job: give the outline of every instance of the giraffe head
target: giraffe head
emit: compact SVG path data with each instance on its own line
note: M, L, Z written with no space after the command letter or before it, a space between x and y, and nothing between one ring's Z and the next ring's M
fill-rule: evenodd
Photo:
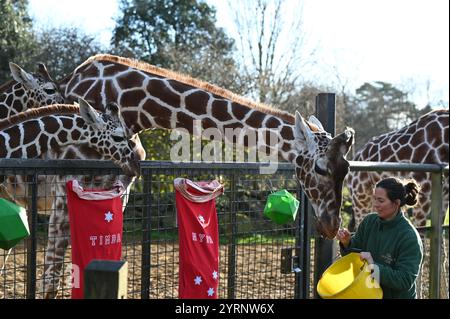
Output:
M342 133L333 138L324 129L320 121L313 117L308 120L315 126L314 131L297 111L296 114L294 135L295 137L295 148L298 152L294 162L296 170L296 174L304 190L310 201L315 213L317 230L323 236L329 239L334 238L340 226L341 221L340 214L340 210L342 199L342 189L344 180L349 170L349 163L345 157L354 141L354 129L348 128Z
M35 75L27 72L17 65L11 62L10 61L9 65L13 79L23 87L24 91L21 92L21 88L17 88L18 93L14 95L23 100L27 98L26 107L31 108L54 104L63 103L64 101L63 97L60 92L57 84L52 79L43 63L38 63L38 71Z
M135 150L136 146L141 144L137 135L130 135L120 113L117 103L108 103L105 108L106 113L99 113L83 99L79 99L80 114L84 121L84 134L88 141L88 145L97 151L105 157L121 167L125 174L132 176L139 176L139 161L141 157Z

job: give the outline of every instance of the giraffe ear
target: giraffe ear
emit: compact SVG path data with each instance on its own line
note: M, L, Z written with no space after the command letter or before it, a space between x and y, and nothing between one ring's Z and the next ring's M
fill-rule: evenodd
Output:
M97 112L88 102L81 98L79 98L78 102L80 109L80 114L87 124L92 126L99 130L103 127L103 122L101 118Z
M32 89L35 82L35 80L33 76L25 71L20 67L17 64L10 62L9 65L12 76L14 80L23 85L28 89Z
M325 131L325 130L322 124L319 119L318 119L313 115L311 115L308 120L310 122L316 125L320 130Z
M44 63L40 62L37 64L38 70L38 72L45 78L49 81L52 81L52 79Z
M300 143L309 148L310 147L314 144L314 139L313 134L311 130L301 115L298 111L296 111L295 120L295 124L294 135L296 143Z

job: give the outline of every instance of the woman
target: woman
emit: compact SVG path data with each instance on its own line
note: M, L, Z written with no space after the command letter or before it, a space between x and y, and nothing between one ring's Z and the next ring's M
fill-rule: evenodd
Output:
M352 237L347 229L340 229L336 237L339 241L344 254L351 248L362 249L360 256L370 264L379 280L383 293L383 298L393 298L412 299L416 298L416 279L419 275L423 254L423 248L421 239L416 229L405 216L401 208L406 205L412 206L416 204L419 190L419 186L414 180L402 181L396 178L387 178L378 182L374 191L373 206L376 213L371 213L365 217L355 234Z

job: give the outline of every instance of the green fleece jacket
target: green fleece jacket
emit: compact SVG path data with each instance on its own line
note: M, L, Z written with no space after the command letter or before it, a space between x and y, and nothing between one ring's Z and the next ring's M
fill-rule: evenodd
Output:
M423 257L423 247L421 239L417 231L401 211L391 221L385 221L379 218L376 213L369 214L362 222L353 236L347 249L352 248L357 248L363 251L370 252L373 258L375 265L379 269L380 281L380 285L383 290L383 298L406 299L412 299L416 298L416 279L420 270Z

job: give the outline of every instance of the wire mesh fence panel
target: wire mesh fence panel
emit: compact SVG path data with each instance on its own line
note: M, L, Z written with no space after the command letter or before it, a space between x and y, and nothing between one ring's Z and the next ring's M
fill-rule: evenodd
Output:
M261 299L266 298L298 298L300 289L308 289L302 296L313 298L315 289L313 280L315 239L309 237L309 257L300 243L304 226L299 212L294 222L280 225L263 214L268 194L284 188L293 194L299 194L299 188L290 165L281 165L274 175L260 174L258 165L236 163L232 165L218 164L178 164L159 162L141 162L142 175L130 187L123 198L124 210L122 248L122 260L128 261L128 298L178 298L179 260L179 244L174 182L175 178L182 177L197 181L210 181L215 179L224 185L224 193L216 199L219 235L219 298ZM7 187L7 195L27 209L31 235L20 242L9 251L0 250L0 298L71 298L72 280L72 269L69 220L67 215L65 186L67 181L74 178L80 180L86 189L108 189L117 178L121 171L110 163L94 161L1 161L0 176ZM424 247L426 259L421 272L421 298L427 298L429 275L429 239L424 239ZM300 269L301 273L295 272L300 256L307 259L309 269ZM448 256L443 256L446 263L442 267L443 279L448 285ZM448 251L448 227L444 233L446 247ZM302 272L308 277L300 282Z
M280 273L281 249L295 246L297 222L286 226L277 225L262 214L268 193L279 188L287 188L295 194L297 186L290 169L285 169L273 176L260 175L256 166L250 169L200 165L196 167L177 168L173 165L143 166L143 175L133 183L125 197L122 246L122 260L128 261L128 298L178 298L179 246L175 199L174 178L185 177L195 181L216 179L224 185L225 193L216 200L219 229L219 286L218 297L223 298L294 298L294 275ZM71 298L72 272L69 219L67 215L65 185L68 180L79 179L86 189L107 189L121 172L109 163L95 163L81 164L68 161L24 161L18 164L9 164L0 168L0 175L9 177L9 195L27 209L28 217L33 233L10 250L9 258L7 252L0 252L0 260L3 267L0 279L0 298ZM33 182L27 176L35 176ZM32 195L33 187L37 194Z

